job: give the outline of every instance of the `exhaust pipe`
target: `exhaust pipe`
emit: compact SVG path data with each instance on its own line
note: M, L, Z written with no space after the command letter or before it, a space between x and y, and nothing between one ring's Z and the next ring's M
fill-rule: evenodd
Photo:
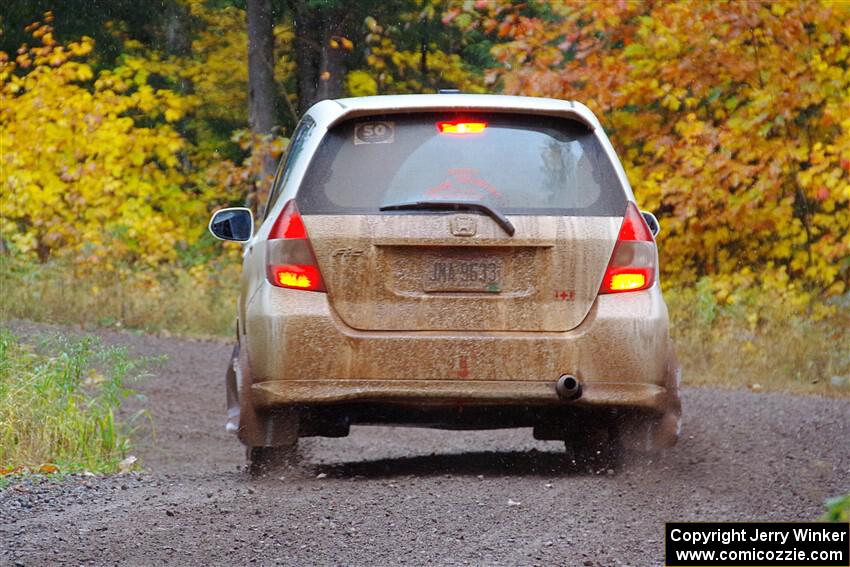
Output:
M559 398L565 401L570 401L578 399L582 394L582 387L580 382L574 375L564 374L557 381L555 388Z

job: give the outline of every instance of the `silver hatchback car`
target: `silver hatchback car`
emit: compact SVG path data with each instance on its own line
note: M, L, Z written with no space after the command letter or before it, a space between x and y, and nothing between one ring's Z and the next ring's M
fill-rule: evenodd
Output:
M346 436L352 424L404 424L455 429L531 427L536 438L565 441L571 457L588 462L609 462L625 441L650 449L673 445L679 435L679 369L668 331L668 316L658 280L657 223L651 214L640 212L622 167L596 116L580 103L538 98L453 94L370 97L322 101L305 113L277 172L264 214L257 227L249 209L217 210L209 226L217 238L244 242L244 266L238 306L237 344L227 376L228 426L248 448L249 460L259 467L290 455L300 436Z

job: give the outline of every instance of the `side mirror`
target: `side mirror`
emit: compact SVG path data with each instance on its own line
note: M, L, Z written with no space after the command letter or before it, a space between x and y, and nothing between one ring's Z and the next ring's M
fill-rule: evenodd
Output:
M649 228L654 238L660 233L660 225L657 219L653 213L645 211L640 211Z
M253 215L250 209L242 207L236 207L232 208L227 208L216 211L212 216L208 228L212 235L216 238L222 240L241 242L246 242L253 236L254 228L254 222Z

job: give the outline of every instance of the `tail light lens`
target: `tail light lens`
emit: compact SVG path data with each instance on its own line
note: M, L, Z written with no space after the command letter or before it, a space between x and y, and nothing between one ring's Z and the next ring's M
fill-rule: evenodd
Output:
M290 200L284 207L269 234L267 245L267 278L272 285L285 288L324 292L325 288L319 268L302 219L294 200Z
M625 217L620 229L617 242L615 246L600 289L600 294L618 293L643 290L651 287L654 283L657 264L657 251L654 240L647 224L634 203L628 202Z

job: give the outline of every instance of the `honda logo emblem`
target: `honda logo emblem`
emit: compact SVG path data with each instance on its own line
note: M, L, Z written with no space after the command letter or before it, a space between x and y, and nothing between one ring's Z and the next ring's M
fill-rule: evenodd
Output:
M477 222L475 217L465 215L463 216L456 216L451 219L451 231L453 235L461 237L472 236L476 235L476 226Z

